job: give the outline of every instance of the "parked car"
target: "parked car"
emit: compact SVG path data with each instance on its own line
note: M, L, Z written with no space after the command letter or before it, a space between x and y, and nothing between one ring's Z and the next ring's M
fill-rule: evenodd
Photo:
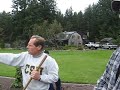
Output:
M90 49L96 49L100 47L100 45L98 43L90 42L87 44L84 45L86 46Z
M106 43L101 46L103 49L114 49L118 48L118 45L117 45L110 43Z

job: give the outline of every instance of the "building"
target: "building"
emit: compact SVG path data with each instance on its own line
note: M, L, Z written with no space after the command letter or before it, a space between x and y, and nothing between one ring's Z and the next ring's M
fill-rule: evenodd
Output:
M111 38L103 38L100 42L102 43L100 44L109 43L113 43L113 38L109 37Z
M67 31L60 33L57 35L57 41L61 43L61 45L69 45L78 46L83 44L83 41L80 34L79 35L76 31L66 32Z

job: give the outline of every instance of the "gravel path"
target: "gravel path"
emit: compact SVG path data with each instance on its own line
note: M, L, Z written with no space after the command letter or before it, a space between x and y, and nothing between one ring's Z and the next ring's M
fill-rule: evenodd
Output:
M66 83L62 83L62 90L93 90L94 85L88 84L80 84ZM0 90L10 90L10 87L12 83L14 80L14 78L4 77L0 76Z
M11 85L14 80L14 78L4 77L0 76L0 90L9 90L9 89Z

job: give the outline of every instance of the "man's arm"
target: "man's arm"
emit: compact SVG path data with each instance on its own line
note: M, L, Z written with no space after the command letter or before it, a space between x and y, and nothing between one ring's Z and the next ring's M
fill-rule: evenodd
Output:
M46 60L47 64L46 62L47 68L46 67L47 72L45 72L45 69L44 72L46 73L43 74L42 72L42 75L40 75L41 80L39 81L42 81L46 83L52 83L58 81L58 76L59 78L58 73L59 70L57 62L53 59L50 58L49 60L49 58Z
M24 59L24 53L15 54L11 53L0 53L0 62L6 64L13 66L22 66L23 61L24 63L23 57Z

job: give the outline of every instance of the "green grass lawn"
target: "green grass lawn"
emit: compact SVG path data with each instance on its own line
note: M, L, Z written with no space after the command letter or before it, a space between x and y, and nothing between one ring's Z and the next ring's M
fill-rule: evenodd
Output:
M111 50L95 50L79 51L81 50L76 51L72 50L73 51L50 51L50 55L54 58L55 58L59 66L60 71L59 72L60 77L62 81L62 82L66 82L83 83L88 83L92 84L96 83L96 82L100 77L105 69L105 67L113 51ZM15 72L16 72L14 67L8 66L9 65L0 64L0 76L8 76L13 77L15 76ZM0 52L8 52L17 53L22 51L16 50L0 50Z
M52 51L50 52L52 56L56 59L59 65L60 71L60 76L62 80L62 81L67 82L84 83L96 83L97 80L102 74L105 69L105 67L113 51L109 50L90 50L88 51Z

